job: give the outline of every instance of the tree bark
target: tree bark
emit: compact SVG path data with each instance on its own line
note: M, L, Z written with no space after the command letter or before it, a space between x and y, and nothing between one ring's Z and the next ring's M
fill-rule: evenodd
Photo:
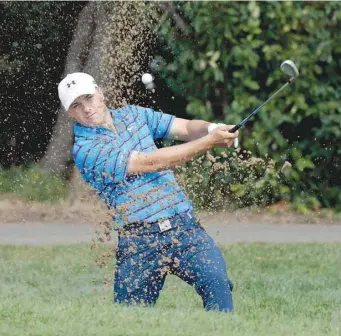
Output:
M107 106L116 108L125 104L125 94L129 93L143 62L147 50L150 27L149 15L144 15L147 7L143 1L125 2L109 2L99 3L90 1L81 11L67 58L63 77L72 72L85 72L93 76L98 84L104 89ZM40 166L53 172L61 174L69 179L73 174L72 148L73 144L73 123L60 107L57 113L58 117L52 138L48 146L46 154L40 162Z
M95 47L94 42L96 34L96 8L94 3L90 2L84 7L79 16L78 21L66 61L63 77L70 73L77 72L88 72L93 75L97 75L96 66L96 53L92 51ZM39 164L42 168L46 168L50 171L69 177L72 172L72 166L73 122L66 114L62 107L57 110L57 121L45 155Z

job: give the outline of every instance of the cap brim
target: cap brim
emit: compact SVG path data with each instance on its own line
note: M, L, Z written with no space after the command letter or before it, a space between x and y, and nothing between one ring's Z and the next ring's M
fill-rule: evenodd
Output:
M68 111L71 105L78 97L89 94L94 94L96 91L96 87L95 87L93 85L86 87L82 87L78 90L73 91L68 98L67 102L65 102L65 106L64 107L66 111Z

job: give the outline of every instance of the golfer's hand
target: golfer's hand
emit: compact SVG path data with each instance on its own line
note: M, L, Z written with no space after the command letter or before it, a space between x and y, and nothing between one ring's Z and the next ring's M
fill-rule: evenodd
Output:
M228 132L229 130L235 126L236 125L223 125L214 129L210 134L211 137L212 135L212 139L214 142L214 147L230 147L233 145L234 139L238 137L239 133L238 131L237 131L233 133Z

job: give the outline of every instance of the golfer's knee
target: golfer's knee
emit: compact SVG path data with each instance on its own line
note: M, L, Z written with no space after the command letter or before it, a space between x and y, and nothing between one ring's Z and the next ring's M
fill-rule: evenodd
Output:
M233 283L225 273L221 272L215 272L210 274L210 276L205 279L204 280L200 285L210 291L215 290L221 291L222 290L226 290L232 292L233 288Z
M227 275L221 272L217 272L212 274L208 277L202 280L200 284L198 283L200 290L204 293L202 294L206 293L206 295L211 294L215 295L219 293L225 293L232 292L233 288L233 282L229 279Z

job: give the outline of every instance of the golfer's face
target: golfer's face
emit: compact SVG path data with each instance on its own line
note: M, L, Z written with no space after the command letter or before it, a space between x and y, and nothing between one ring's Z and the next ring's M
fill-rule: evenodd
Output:
M104 122L105 114L105 110L104 97L101 91L98 88L94 94L89 94L78 97L71 105L67 112L68 112L69 116L74 119L81 124L88 127L95 127L102 124Z

